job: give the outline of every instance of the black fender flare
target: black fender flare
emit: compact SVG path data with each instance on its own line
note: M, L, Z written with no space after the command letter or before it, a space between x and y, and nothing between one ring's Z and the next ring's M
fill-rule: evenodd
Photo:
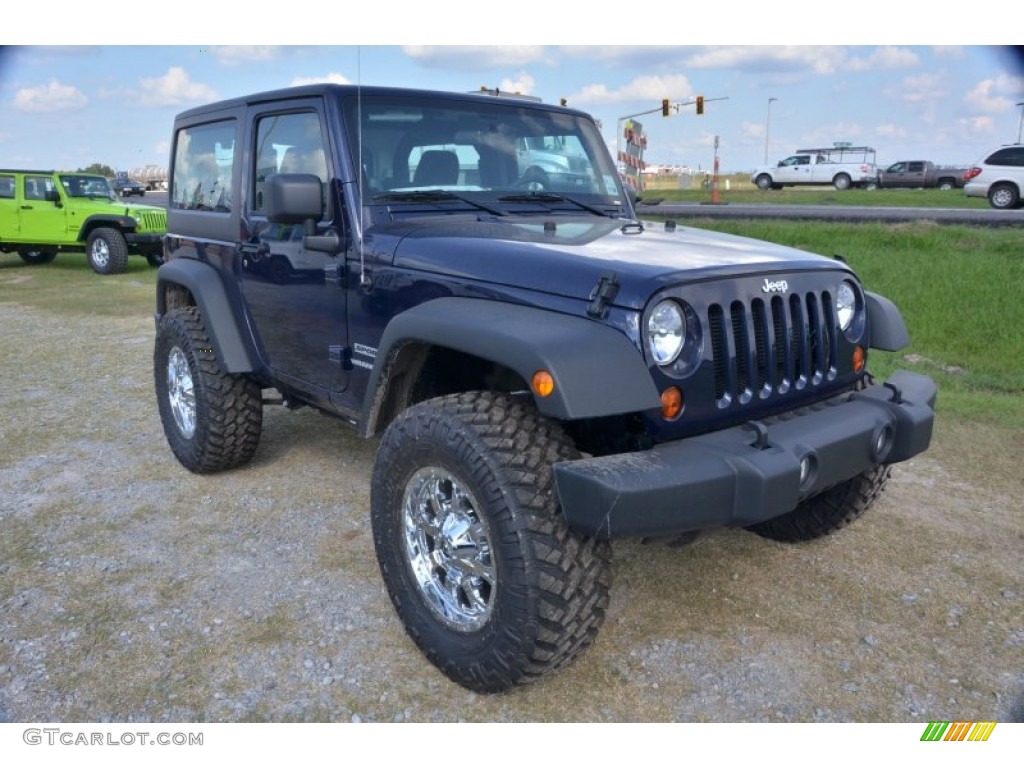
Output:
M87 238L89 232L98 227L108 227L116 229L123 233L135 231L137 222L133 218L127 215L119 215L105 213L101 214L95 214L88 217L81 223L78 234L78 240L84 242Z
M232 304L217 269L202 261L182 258L167 262L160 266L157 272L157 321L167 312L165 287L169 284L180 285L187 289L193 297L199 309L219 363L226 373L249 373L258 369L253 360L257 359L232 309Z
M550 371L556 386L549 397L533 396L539 411L545 416L566 420L606 416L660 408L660 397L641 353L623 333L598 321L537 308L503 302L457 297L443 297L420 304L394 317L383 333L369 380L360 421L364 435L374 435L385 393L378 390L388 384L388 369L404 345L414 343L448 348L499 364L516 372L528 384L539 369Z
M871 348L887 351L897 351L907 346L910 340L908 331L900 310L892 301L878 294L865 292L869 332L869 344Z

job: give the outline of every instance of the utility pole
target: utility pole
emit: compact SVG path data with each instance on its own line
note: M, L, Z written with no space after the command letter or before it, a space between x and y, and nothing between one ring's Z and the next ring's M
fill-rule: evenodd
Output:
M1021 115L1019 123L1018 132L1017 143L1020 144L1022 140L1022 128L1024 128L1024 102L1019 102L1015 105L1022 108Z
M768 106L766 122L765 152L764 159L764 164L767 165L769 161L770 126L771 104L778 100L774 97L768 97Z

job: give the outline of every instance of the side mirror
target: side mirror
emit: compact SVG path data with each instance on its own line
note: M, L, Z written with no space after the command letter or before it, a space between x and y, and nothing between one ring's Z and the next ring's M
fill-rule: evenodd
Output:
M322 185L319 178L312 174L274 174L267 177L263 190L263 208L270 222L284 224L300 224L308 220L319 221L324 215Z
M44 194L44 199L49 202L60 203L60 197L59 192L55 189L47 189Z

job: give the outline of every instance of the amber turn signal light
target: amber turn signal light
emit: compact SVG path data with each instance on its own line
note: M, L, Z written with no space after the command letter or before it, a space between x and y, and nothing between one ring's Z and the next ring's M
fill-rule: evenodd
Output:
M661 409L663 418L670 421L674 420L680 416L683 410L684 401L682 392L678 387L672 386L664 390L661 394Z
M854 348L852 360L853 367L855 372L858 373L862 372L865 366L866 355L864 348L858 345Z
M548 397L554 391L555 385L552 375L547 370L539 370L534 373L531 383L532 388L535 394L540 397Z

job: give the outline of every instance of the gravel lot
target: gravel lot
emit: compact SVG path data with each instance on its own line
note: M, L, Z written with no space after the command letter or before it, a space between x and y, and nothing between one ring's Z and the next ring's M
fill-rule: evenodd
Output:
M1024 447L1004 431L940 420L933 450L896 470L888 495L863 520L837 536L804 546L780 545L738 530L712 533L681 549L618 543L610 614L596 645L567 671L513 693L487 698L453 685L424 660L405 635L381 584L368 526L368 482L376 444L359 440L346 426L312 412L267 409L261 450L249 468L217 476L193 477L175 462L162 435L151 386L152 318L69 317L0 301L0 722L384 721L838 721L1021 720L1024 716L1024 584L1021 565ZM12 268L0 274L0 287L21 272Z

